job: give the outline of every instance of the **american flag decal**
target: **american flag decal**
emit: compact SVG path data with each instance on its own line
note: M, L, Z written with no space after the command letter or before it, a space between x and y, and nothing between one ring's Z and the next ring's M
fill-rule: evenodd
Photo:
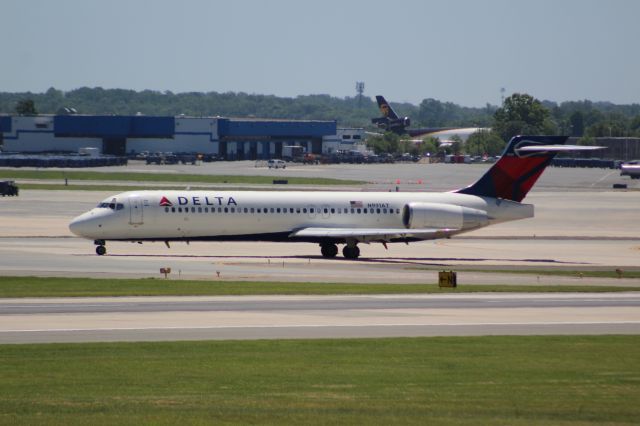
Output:
M363 207L363 202L361 201L350 201L350 204L351 208L359 208Z

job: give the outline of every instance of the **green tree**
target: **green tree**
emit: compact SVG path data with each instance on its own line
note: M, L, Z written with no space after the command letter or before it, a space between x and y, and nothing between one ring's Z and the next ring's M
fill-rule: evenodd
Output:
M451 137L451 153L458 155L462 152L463 141L459 135L456 134Z
M429 153L432 155L434 155L438 152L438 148L440 144L439 138L431 136L423 140L423 141L420 145L420 153L424 155L424 154Z
M36 110L34 101L31 99L23 99L18 101L15 109L17 114L24 115L37 115L37 110Z
M585 128L584 121L584 114L580 111L574 111L569 118L570 125L571 127L570 132L572 136L583 136Z
M385 134L373 136L368 138L366 143L369 148L373 149L376 154L387 153L398 153L400 149L406 147L402 145L400 136L392 132L386 132Z
M486 155L495 156L500 154L504 150L505 142L495 131L489 130L480 130L470 135L465 144L465 152L471 155Z
M519 134L526 134L533 135L545 133L549 131L551 126L547 120L550 114L549 110L543 106L540 101L527 94L515 93L504 100L503 106L495 112L493 129L506 141Z
M590 136L585 136L578 139L577 145L588 146L595 146L596 144L596 139Z

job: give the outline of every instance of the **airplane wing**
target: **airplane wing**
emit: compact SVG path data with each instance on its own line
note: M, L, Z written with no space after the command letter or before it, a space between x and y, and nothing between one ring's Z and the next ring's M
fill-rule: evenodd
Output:
M432 239L445 237L459 230L450 228L434 229L413 229L399 228L395 229L389 228L331 228L309 227L296 230L289 235L290 238L301 238L308 237L346 239L351 238L360 242L383 241L387 242L393 240L409 238L416 239Z

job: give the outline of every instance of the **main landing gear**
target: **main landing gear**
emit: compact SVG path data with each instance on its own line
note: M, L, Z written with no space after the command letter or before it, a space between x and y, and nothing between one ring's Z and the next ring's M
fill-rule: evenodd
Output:
M338 248L336 244L332 243L320 243L322 257L329 258L335 258L338 252ZM348 243L346 244L342 251L343 256L347 259L356 259L360 256L360 251L355 243L350 244Z
M97 247L96 248L96 254L100 256L105 255L106 253L106 249L105 244L106 244L105 240L95 240L94 243Z
M346 244L342 251L344 257L348 259L356 259L358 258L360 254L360 250L357 246L357 245L350 246Z

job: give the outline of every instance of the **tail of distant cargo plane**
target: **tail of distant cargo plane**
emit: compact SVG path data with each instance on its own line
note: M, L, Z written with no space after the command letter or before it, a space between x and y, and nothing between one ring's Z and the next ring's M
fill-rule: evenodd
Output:
M376 99L378 106L379 109L382 114L382 116L393 120L398 118L398 116L387 101L386 101L384 97L380 95L379 94L376 98Z
M470 186L456 191L458 193L512 200L518 202L522 201L545 169L559 151L582 150L588 147L565 146L568 136L515 136L510 141L499 159L477 182Z
M379 95L375 97L382 116L378 118L374 118L371 120L373 124L386 131L391 131L400 134L404 134L406 131L406 127L409 127L411 123L409 117L399 117L382 95Z

